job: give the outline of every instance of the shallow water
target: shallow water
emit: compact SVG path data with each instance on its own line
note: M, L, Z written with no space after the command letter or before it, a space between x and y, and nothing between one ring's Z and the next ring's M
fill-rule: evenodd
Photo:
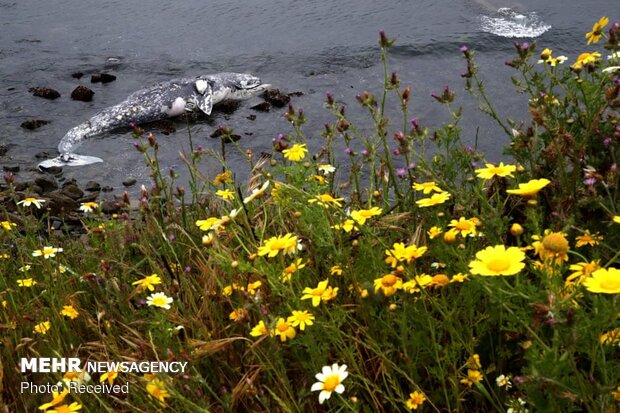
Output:
M524 97L515 94L509 80L513 71L502 63L513 56L511 35L536 36L540 46L568 56L570 61L586 49L584 34L599 17L612 11L610 0L523 1L459 0L450 1L396 0L385 2L366 0L317 1L249 0L238 2L229 0L169 2L159 0L98 2L70 0L43 2L32 0L0 0L0 142L9 146L9 153L0 159L0 164L21 165L18 181L27 179L36 165L35 154L43 150L55 155L57 144L66 131L106 107L120 102L130 93L145 86L171 78L226 71L251 72L284 91L305 93L293 99L294 106L303 108L310 120L307 129L311 151L321 146L320 129L332 116L322 107L326 91L349 105L349 114L364 124L362 111L355 104L355 95L365 90L379 92L382 77L377 44L379 29L398 41L390 56L391 69L397 71L403 83L413 85L413 100L410 117L417 117L426 126L436 126L447 119L444 110L429 97L432 91L440 92L447 83L456 91L466 111L463 123L465 139L472 145L477 132L479 148L487 151L489 160L499 159L506 138L494 124L476 110L476 103L464 93L460 74L466 69L458 47L465 45L476 51L480 70L500 111L516 118L526 117ZM139 154L133 148L130 133L119 133L86 142L77 152L103 158L106 163L77 168L65 168L64 176L83 182L92 179L120 188L120 182L130 176L148 184L148 174ZM227 124L243 137L238 144L257 153L270 150L272 137L292 131L283 117L284 108L261 114L250 110L251 100L228 118L221 113L191 126L195 144L218 150L220 142L208 137L219 124ZM188 144L185 123L177 122L177 132L168 136L158 135L163 166L182 169L177 152ZM81 83L96 92L92 103L71 101L70 92ZM30 96L27 89L38 86L53 87L63 96L53 101ZM116 81L108 84L90 84L90 74L104 71L118 76ZM45 119L51 123L31 132L18 126L27 119ZM232 163L244 162L232 147L228 152ZM72 79L71 73L80 71L86 74L81 80ZM251 114L258 116L254 122L246 118Z

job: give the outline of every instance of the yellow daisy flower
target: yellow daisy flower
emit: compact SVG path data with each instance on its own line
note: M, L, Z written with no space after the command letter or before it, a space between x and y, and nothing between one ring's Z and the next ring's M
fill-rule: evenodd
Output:
M579 248L586 245L594 246L598 244L604 237L598 233L591 234L589 230L585 230L584 234L575 237L576 243L574 247Z
M445 203L451 196L449 192L439 192L441 193L434 194L429 198L423 198L415 202L420 207L428 207L437 205Z
M476 175L480 178L486 180L491 179L496 176L501 177L515 177L511 174L516 171L516 165L504 165L502 161L498 166L496 166L490 163L485 164L486 168L482 168L475 170Z
M425 394L417 390L411 393L410 392L409 398L406 402L406 406L411 410L416 410L426 401L426 397Z
M603 15L593 26L591 31L585 34L587 41L588 46L592 43L598 43L603 33L602 32L604 28L609 22L609 18Z
M473 274L487 276L514 275L520 272L526 266L523 262L525 255L518 247L512 247L506 248L504 245L488 246L487 248L476 253L476 260L469 263L470 271Z
M479 382L483 380L483 376L481 372L478 370L468 369L468 373L466 377L460 380L461 383L465 384L469 387L470 387L475 383Z
M56 392L58 391L53 391L52 394L52 399L50 402L42 404L42 405L37 408L40 410L46 410L57 405L58 405L63 402L68 393L68 389L65 388L61 393Z
M61 311L60 310L60 314L71 319L74 319L78 317L79 313L72 305L65 305Z
M222 190L218 190L216 191L216 195L225 200L232 199L235 197L235 193L232 190L228 189L224 189Z
M299 311L293 310L292 315L287 318L287 321L291 326L295 327L299 326L300 331L304 331L306 326L314 325L312 324L315 319L314 315L305 310Z
M444 192L435 182L431 181L427 182L421 183L416 183L412 185L412 188L417 191L423 191L423 194L429 194L434 191L439 193Z
M620 269L611 267L606 269L602 268L593 272L592 276L584 280L583 284L588 291L595 293L616 294L620 293Z
M257 337L270 334L269 333L269 331L267 327L264 322L264 321L261 320L257 325L253 327L250 333L251 336L256 337Z
M460 217L459 220L454 220L456 219L451 220L448 226L452 227L456 234L460 234L463 238L469 235L475 236L477 233L476 227L479 222L478 218L468 218Z
M380 215L382 213L382 209L377 207L373 207L369 209L355 210L350 212L350 218L358 224L363 226L367 220L372 217Z
M281 342L285 342L288 339L292 339L296 336L296 332L295 328L290 325L284 318L279 318L277 322L275 327L272 332L274 336L275 335L280 337Z
M37 281L32 278L29 278L25 279L17 279L17 283L19 287L31 287L37 284Z
M282 151L283 156L290 161L297 162L304 159L307 152L308 152L306 144L295 144L290 148Z
M329 194L320 194L311 199L307 201L312 204L316 203L318 205L324 208L328 208L330 206L339 207L343 207L341 202L345 198L335 198Z
M396 276L390 273L383 276L383 277L375 279L373 283L375 293L381 290L383 294L387 297L395 294L398 290L403 288L403 283L402 278Z
M153 274L145 277L132 283L132 285L137 285L139 289L144 290L148 289L150 291L154 291L154 285L158 285L162 283L161 279L157 274Z
M533 179L526 183L520 183L518 189L510 189L505 192L510 194L519 195L525 197L531 197L535 196L538 192L546 186L552 182L545 178L540 179Z
M284 254L291 254L301 247L297 236L290 234L284 234L286 235L272 237L265 241L264 241L263 245L259 247L257 252L259 256L264 256L266 255L271 258L277 256L281 250Z
M34 333L38 333L44 335L50 330L51 326L51 322L49 321L45 321L40 323L39 323L34 327L33 331Z

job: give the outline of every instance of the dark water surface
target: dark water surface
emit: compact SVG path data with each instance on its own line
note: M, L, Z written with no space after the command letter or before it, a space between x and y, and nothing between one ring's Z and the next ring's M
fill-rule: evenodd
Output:
M476 111L476 104L464 94L461 76L465 66L458 47L465 45L476 51L480 70L501 112L516 118L526 117L525 98L514 94L509 79L513 71L503 63L513 57L510 18L524 25L524 32L512 33L535 37L540 46L568 56L570 62L586 48L584 35L599 17L613 12L618 0L524 0L519 2L482 0L342 0L338 1L230 0L168 2L160 0L95 2L90 0L0 0L0 143L10 146L8 154L0 158L0 164L22 166L18 178L23 180L34 175L35 154L44 150L55 156L57 144L66 131L106 107L118 103L136 89L173 78L226 71L250 72L286 92L304 92L293 99L294 106L303 108L310 121L307 129L311 151L321 146L321 126L332 118L322 105L327 91L350 106L351 116L363 119L354 97L365 90L380 91L382 76L377 44L378 31L383 29L397 41L389 62L404 83L413 85L412 117L417 117L426 126L437 126L447 118L443 109L429 97L448 83L459 94L459 101L466 109L464 136L471 144L478 129L480 148L487 151L489 160L499 159L506 139L485 116ZM128 177L135 177L139 183L148 183L148 175L140 154L133 149L130 133L119 133L86 142L77 153L102 157L106 163L66 169L63 176L83 182L92 179L117 187ZM227 119L220 113L191 126L195 144L217 150L220 142L208 137L221 122L230 126L243 137L239 144L256 152L269 151L273 136L292 131L283 117L284 109L275 109L268 113L256 113L248 108L256 101L249 101ZM185 123L177 122L177 133L159 137L164 167L181 168L178 151L188 145ZM71 101L70 92L81 83L96 92L92 103ZM63 96L53 101L30 96L27 89L38 86L53 87ZM116 81L108 84L90 84L90 74L104 71L118 76ZM45 119L51 123L31 132L19 127L28 119ZM72 79L71 72L85 72L81 80ZM242 162L240 155L231 155L233 164ZM251 114L258 116L254 122L246 118Z

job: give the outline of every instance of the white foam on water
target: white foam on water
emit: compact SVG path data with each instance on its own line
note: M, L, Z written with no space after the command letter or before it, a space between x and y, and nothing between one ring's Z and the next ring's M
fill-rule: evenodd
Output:
M532 38L540 36L552 27L544 23L535 12L518 13L509 8L502 8L497 11L497 15L493 16L480 15L480 26L482 31L504 37L517 38Z

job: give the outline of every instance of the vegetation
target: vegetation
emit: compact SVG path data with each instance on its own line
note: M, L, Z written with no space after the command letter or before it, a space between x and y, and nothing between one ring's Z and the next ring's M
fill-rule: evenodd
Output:
M153 188L143 188L138 210L105 217L95 203L83 203L85 234L78 236L53 230L43 201L13 192L16 210L0 226L2 274L0 281L4 408L13 411L71 412L234 411L434 411L438 412L617 411L620 400L620 219L617 166L620 144L620 26L602 18L587 35L588 43L603 43L610 57L597 50L584 53L571 65L548 49L537 55L535 44L516 44L514 85L529 98L530 121L503 120L490 103L471 50L461 48L468 69L463 76L469 90L508 135L510 161L500 163L461 143L461 109L453 107L454 91L448 88L433 97L450 112L451 122L433 130L408 117L410 89L388 70L388 53L393 41L381 32L380 47L385 73L384 93L376 97L366 91L357 97L376 125L372 131L359 130L329 93L325 102L335 121L323 130L324 147L311 158L305 145L304 111L291 105L285 115L292 126L291 133L274 138L274 156L259 159L243 150L251 170L247 184L236 181L224 155L193 147L181 156L191 175L189 190L177 186L175 174L166 175L159 166L156 136L135 129L136 144L152 170ZM109 371L104 374L20 373L18 361L38 357L75 357L85 361L188 361L183 374L144 374ZM129 391L104 394L20 392L20 382L55 383L64 381L129 384ZM387 100L395 98L402 108L402 120L386 120ZM208 177L201 166L207 158L221 163L222 172ZM222 126L222 143L233 133ZM344 158L335 152L346 147Z

